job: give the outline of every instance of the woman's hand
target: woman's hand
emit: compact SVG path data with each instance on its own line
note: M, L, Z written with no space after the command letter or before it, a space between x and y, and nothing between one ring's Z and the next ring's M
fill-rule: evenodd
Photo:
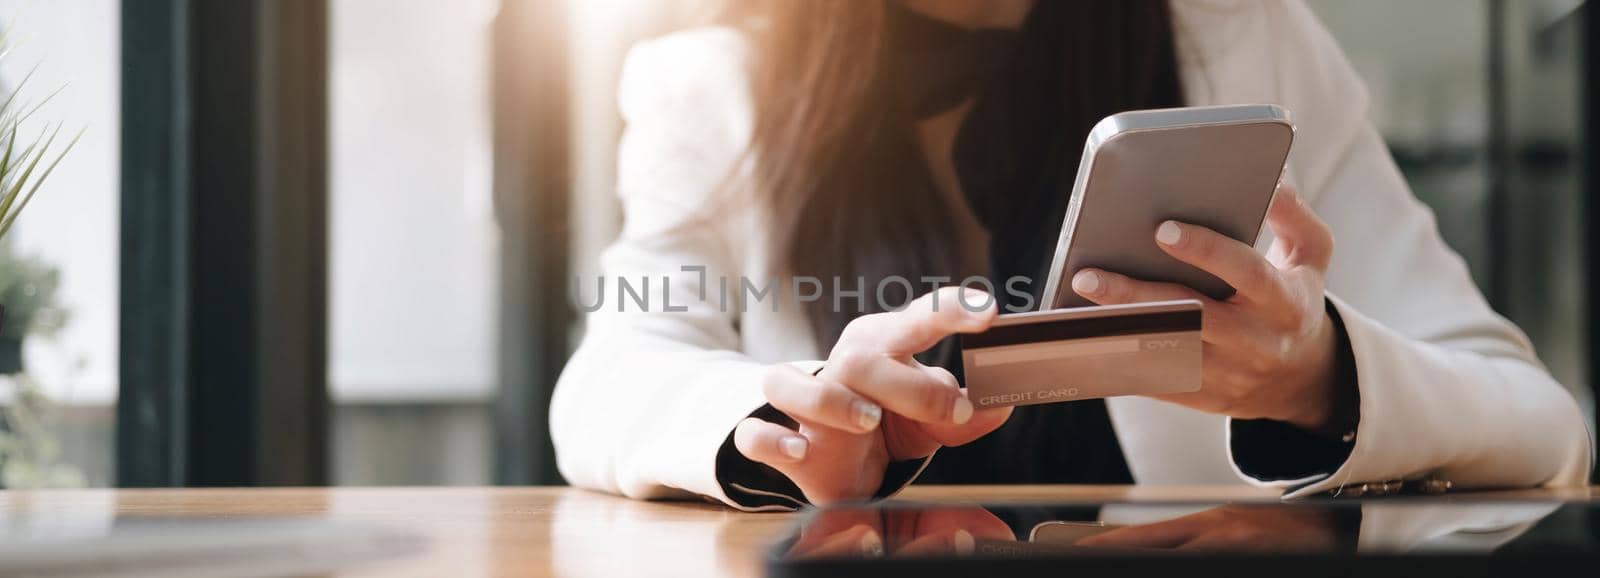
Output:
M1330 230L1287 185L1280 185L1265 219L1277 238L1265 259L1248 245L1203 227L1169 221L1159 225L1155 241L1167 254L1219 277L1238 290L1226 301L1214 301L1182 285L1141 281L1103 270L1083 269L1071 281L1075 292L1098 304L1114 304L1194 298L1204 302L1202 390L1158 398L1206 411L1246 419L1265 418L1286 422L1309 431L1331 433L1347 425L1340 422L1352 383L1336 383L1336 329L1325 308L1324 283L1335 243Z
M1173 549L1224 552L1255 552L1276 554L1337 552L1345 543L1353 543L1354 536L1343 536L1338 514L1332 509L1241 505L1221 507L1161 522L1120 528L1080 540L1074 545L1095 548L1138 549Z
M947 287L920 297L900 311L863 316L847 325L820 374L812 376L787 366L773 366L762 383L768 403L797 421L798 430L751 417L738 424L734 437L735 447L748 459L771 466L794 482L814 505L871 497L880 489L885 469L891 462L926 457L943 445L963 445L999 427L1010 416L1010 408L976 411L949 371L920 364L911 356L929 348L951 334L986 331L998 313L994 298L981 291Z
M978 506L948 506L933 508L843 508L819 510L801 529L799 537L786 555L792 558L839 558L918 557L965 555L974 553L978 541L1014 542L1017 538L1009 526L992 512Z

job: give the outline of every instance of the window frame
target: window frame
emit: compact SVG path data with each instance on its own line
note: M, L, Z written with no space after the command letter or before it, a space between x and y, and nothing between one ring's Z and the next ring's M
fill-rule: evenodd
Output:
M326 286L326 141L327 9L325 0L251 0L245 1L153 0L122 5L121 309L116 479L121 487L320 485L327 481Z

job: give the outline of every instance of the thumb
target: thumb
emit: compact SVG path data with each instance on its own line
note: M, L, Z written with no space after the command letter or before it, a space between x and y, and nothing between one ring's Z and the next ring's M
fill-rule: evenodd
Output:
M932 440L943 446L958 446L970 443L992 432L1002 426L1012 414L1013 407L999 407L976 410L966 423L958 424L947 422L917 422L916 426ZM963 389L961 394L966 395L968 391Z
M1279 184L1265 219L1277 239L1273 251L1279 254L1288 265L1303 265L1325 272L1330 264L1334 245L1331 229L1317 216L1289 184Z
M919 297L901 310L862 317L848 328L851 340L860 339L870 342L874 349L896 356L908 356L929 349L951 334L982 332L990 326L998 314L996 299L985 291L958 287L945 287Z

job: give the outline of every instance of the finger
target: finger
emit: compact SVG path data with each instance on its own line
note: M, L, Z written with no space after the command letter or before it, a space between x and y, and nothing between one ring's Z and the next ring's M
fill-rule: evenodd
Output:
M958 446L967 444L997 429L1008 420L1012 412L1012 407L1001 407L975 411L971 419L965 423L943 422L926 422L917 424L920 430L930 438L944 446ZM921 366L922 370L957 389L958 393L970 401L968 391L959 387L959 381L946 368L935 366Z
M974 407L953 383L882 354L847 352L830 360L820 376L837 382L889 411L899 414L915 421L963 424L970 420L974 412Z
M980 290L957 287L945 287L919 297L899 311L869 315L858 319L849 325L840 339L841 344L860 345L867 349L885 352L895 357L910 356L930 348L951 334L980 332L988 328L998 314L997 303L993 296Z
M882 409L876 404L862 397L841 384L816 377L789 366L783 365L770 370L763 378L763 391L768 402L775 408L803 423L822 426L852 433L866 433L878 427L882 417Z
M771 466L792 479L791 473L795 466L803 462L809 451L810 442L801 434L782 426L756 418L746 418L737 425L734 434L735 448L748 459Z
M1325 273L1330 263L1334 247L1334 238L1331 230L1289 185L1280 185L1267 214L1266 221L1277 239L1276 243L1288 243L1282 253L1289 264L1308 266Z
M884 552L883 540L877 531L867 524L861 524L825 537L818 544L805 544L797 543L790 551L790 555L799 558L880 558Z
M1012 406L975 410L970 420L963 424L943 422L926 422L917 424L918 428L926 435L943 446L960 446L974 441L998 429L1009 419L1013 410ZM962 395L966 395L966 390L961 390Z
M1201 552L1269 552L1277 554L1286 554L1295 553L1308 548L1297 548L1287 547L1275 541L1263 540L1259 533L1237 530L1231 531L1227 528L1218 528L1204 532L1177 547L1178 550Z
M895 549L892 555L896 557L910 557L946 554L969 555L976 550L976 540L972 533L963 528L958 528L951 531L923 535Z
M1081 539L1076 545L1088 547L1119 548L1174 548L1189 541L1209 527L1210 522L1206 515L1210 512L1201 512L1162 522L1120 528Z
M1189 299L1196 299L1208 306L1217 302L1191 289L1177 284L1152 282L1133 279L1123 275L1093 268L1086 268L1079 271L1072 277L1072 289L1085 298L1097 304L1106 305Z
M1073 277L1073 289L1094 303L1102 305L1193 299L1202 302L1204 313L1202 320L1202 341L1241 350L1255 346L1254 327L1246 322L1235 305L1214 300L1187 287L1175 284L1144 281L1094 268L1084 268Z
M1250 414L1247 409L1238 405L1236 391L1240 384L1246 384L1254 381L1245 377L1250 373L1243 365L1239 358L1211 343L1203 343L1202 350L1204 362L1202 366L1202 389L1192 392L1151 395L1150 398L1180 405L1208 413L1228 415L1239 418L1256 417Z
M951 388L960 388L960 381L948 370L942 367L926 365L919 362L911 364L913 367L922 371L933 379Z
M1235 288L1239 296L1265 306L1279 308L1289 306L1290 300L1279 271L1249 245L1221 234L1208 228L1167 220L1159 226L1156 233L1157 246L1175 258L1214 275Z
M1016 540L1015 532L1001 519L992 512L982 507L964 507L950 506L930 509L921 511L916 524L917 531L935 533L952 531L956 529L964 529L980 540Z
M861 508L847 507L817 510L811 519L802 525L794 550L806 550L814 548L838 534L862 525L866 525L876 529L884 527L882 513L875 509L862 507Z

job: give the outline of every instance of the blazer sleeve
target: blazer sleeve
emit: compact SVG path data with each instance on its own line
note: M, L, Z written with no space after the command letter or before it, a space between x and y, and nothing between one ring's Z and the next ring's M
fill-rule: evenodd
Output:
M1443 243L1431 211L1413 196L1376 131L1366 125L1344 151L1343 160L1314 197L1313 208L1333 229L1337 245L1328 277L1329 300L1344 325L1355 367L1360 413L1355 442L1347 460L1331 474L1256 482L1290 488L1289 498L1336 489L1350 483L1431 477L1452 482L1456 488L1499 488L1585 484L1593 454L1585 419L1573 392L1559 384L1538 361L1527 338L1510 322L1494 313L1475 286L1463 260ZM1240 463L1235 450L1235 467L1248 477L1251 467Z
M676 498L700 496L741 508L717 481L716 454L737 423L765 403L759 383L767 364L742 353L737 325L740 303L723 297L718 279L740 280L745 246L732 238L747 209L739 205L717 205L713 199L739 168L749 136L749 112L741 60L742 38L730 30L709 29L675 34L635 46L625 61L618 101L626 126L618 149L618 190L625 219L620 237L601 254L601 279L579 279L586 293L598 287L598 300L585 296L577 305L587 312L585 336L567 364L554 391L549 419L559 470L572 485L639 498ZM797 363L809 372L817 363Z
M1379 134L1366 119L1368 93L1336 43L1303 2L1257 3L1276 35L1271 52L1276 71L1275 94L1297 120L1297 138L1287 171L1313 209L1330 225L1337 242L1327 281L1328 301L1346 336L1359 394L1359 423L1348 456L1331 471L1262 475L1273 467L1249 462L1276 459L1255 449L1270 445L1244 434L1244 422L1229 420L1229 449L1235 470L1249 480L1288 489L1290 498L1338 489L1350 483L1431 477L1451 481L1458 489L1586 484L1592 458L1591 435L1577 399L1587 394L1558 383L1539 362L1525 334L1492 310L1474 284L1464 261L1442 241L1432 212L1413 195Z

